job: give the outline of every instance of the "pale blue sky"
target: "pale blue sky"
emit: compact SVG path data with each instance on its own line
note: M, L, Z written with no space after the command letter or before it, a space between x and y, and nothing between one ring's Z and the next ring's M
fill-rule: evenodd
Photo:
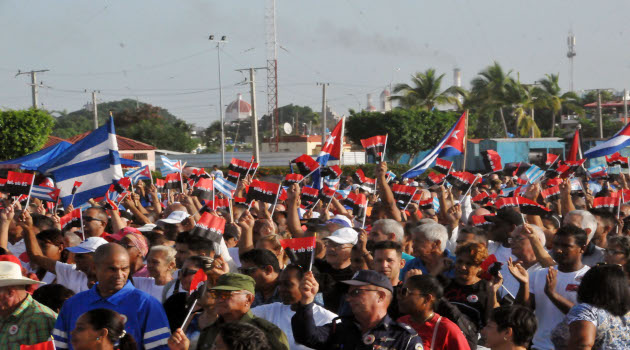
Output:
M445 83L452 84L452 69L461 68L465 87L475 74L496 60L505 68L520 73L521 82L533 82L548 73L559 73L563 88L568 88L567 32L572 29L577 38L575 66L575 89L630 87L626 79L630 74L630 35L627 15L630 11L630 2L626 1L405 0L376 1L372 0L277 0L277 42L288 51L279 49L279 105L291 103L310 106L316 110L321 110L321 87L315 86L318 81L331 82L328 95L332 109L343 115L350 108L365 107L367 93L373 93L375 103L383 87L407 80L410 74L432 67L445 74ZM126 1L81 0L0 0L0 108L25 108L32 104L28 76L13 77L18 70L51 69L39 77L46 87L40 90L40 103L50 110L77 110L91 98L84 90L101 90L100 101L110 101L128 97L162 106L186 121L205 127L218 118L218 93L216 49L207 39L209 34L226 35L230 41L221 52L225 105L240 91L249 101L248 86L234 86L245 77L234 69L266 66L264 0L197 1L130 0ZM257 74L259 116L266 112L266 73Z

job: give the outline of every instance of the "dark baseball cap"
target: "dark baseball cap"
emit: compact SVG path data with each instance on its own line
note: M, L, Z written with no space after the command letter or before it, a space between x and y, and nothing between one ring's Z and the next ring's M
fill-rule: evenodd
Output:
M359 286L372 285L384 288L388 290L393 293L393 288L391 283L388 277L381 273L371 270L360 270L354 274L351 280L345 280L341 281L342 283L355 286Z
M496 215L492 216L488 215L483 217L488 221L496 224L499 223L505 223L517 226L523 224L523 216L513 208L504 208L497 211Z
M215 286L210 289L212 290L216 290L235 291L246 290L254 294L255 292L255 282L253 278L249 276L243 274L235 273L226 273L219 277Z

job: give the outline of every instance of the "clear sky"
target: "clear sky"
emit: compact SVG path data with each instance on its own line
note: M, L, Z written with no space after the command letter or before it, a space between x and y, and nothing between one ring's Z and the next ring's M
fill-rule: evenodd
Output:
M348 108L366 107L366 93L372 93L376 102L381 91L391 83L406 81L414 72L432 68L445 75L446 86L453 83L453 67L461 68L465 88L475 74L496 60L506 69L520 73L521 82L533 82L548 73L559 73L562 88L568 89L567 33L572 29L576 37L575 89L630 87L626 80L630 73L630 35L627 15L630 11L629 1L533 0L528 1L504 0L277 0L277 15L279 104L307 105L321 111L321 89L315 82L331 82L328 90L329 104L339 114L347 114ZM265 23L265 0L181 0L177 1L149 0L114 1L94 0L0 0L0 108L27 108L31 105L30 78L24 75L15 78L16 70L51 69L38 77L45 87L40 90L40 104L50 110L77 110L92 98L84 90L100 90L100 102L132 97L166 108L181 119L205 127L218 118L217 52L207 35L227 35L229 41L221 51L225 105L241 91L249 102L249 86L237 84L246 77L235 69L266 66ZM266 72L257 73L257 100L259 116L266 112Z

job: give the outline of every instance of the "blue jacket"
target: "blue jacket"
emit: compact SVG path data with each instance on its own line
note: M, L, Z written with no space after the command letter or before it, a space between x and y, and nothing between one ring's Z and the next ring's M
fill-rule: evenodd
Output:
M401 269L400 276L401 280L404 280L404 277L409 270L413 269L417 269L421 270L423 274L428 274L429 272L420 258L415 258L410 261L406 261L406 263L402 270ZM452 268L443 273L442 275L450 279L454 278L454 269ZM445 255L454 262L456 257L447 249L445 249L444 252Z
M74 329L77 319L84 313L90 310L101 308L114 310L127 318L125 328L126 332L132 335L140 349L153 350L168 350L167 341L170 336L169 324L163 308L159 301L150 295L137 289L128 281L123 288L111 296L105 299L101 297L95 285L89 290L77 294L66 301L63 305L58 316L53 333L57 349L72 349L70 331Z

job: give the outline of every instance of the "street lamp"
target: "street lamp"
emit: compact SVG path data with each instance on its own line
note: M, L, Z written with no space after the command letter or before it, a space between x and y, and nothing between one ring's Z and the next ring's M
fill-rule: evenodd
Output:
M215 35L209 35L209 41L217 43L217 53L218 71L219 93L219 100L220 98L219 104L221 128L221 146L222 166L225 166L225 147L224 124L224 118L222 93L221 72L220 47L220 43L227 43L226 36L221 36L221 40L215 40Z

